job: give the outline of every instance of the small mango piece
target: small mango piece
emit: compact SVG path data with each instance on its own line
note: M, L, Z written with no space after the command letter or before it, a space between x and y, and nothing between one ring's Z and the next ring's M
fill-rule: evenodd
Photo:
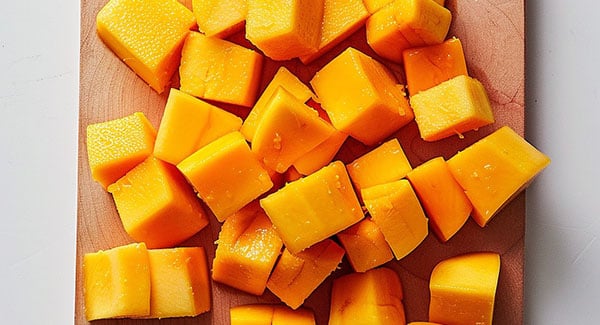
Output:
M130 115L117 119L88 125L86 129L86 142L88 159L93 179L102 185L105 189L124 175L130 170L143 161L152 154L153 149L156 136L156 131L144 114L139 111Z
M247 12L247 0L192 0L192 9L197 22L199 31L210 37L214 37L223 39L243 29Z
M98 13L96 21L98 34L105 44L137 74L157 92L162 93L168 85L179 64L182 46L188 33L196 25L193 13L177 0L147 0L143 1L129 0L110 0Z
M415 118L421 137L426 141L436 141L454 135L460 135L465 132L479 128L494 123L494 118L492 108L484 86L477 79L464 75L460 75L411 96L410 102L415 114Z
M316 171L330 163L349 136L344 133L334 129L334 132L324 141L301 157L294 161L293 166L301 175L308 175Z
M246 22L246 38L268 57L274 60L287 60L307 54L317 49L320 41L320 33L324 9L323 0L292 0L284 2L276 0L247 0L248 10Z
M411 322L406 325L444 325L444 324L429 322L422 322L418 321L420 322Z
M228 217L270 189L273 185L268 172L257 159L240 132L236 131L223 136L203 147L179 163L177 167L194 187L198 195L209 207L219 222L223 222Z
M429 321L445 324L478 324L487 325L492 324L495 297L500 269L500 255L492 252L478 252L476 253L469 253L446 259L438 263L434 268L431 275L429 287L430 291Z
M434 232L442 242L446 242L459 231L468 219L472 209L471 203L458 183L454 178L446 162L443 157L436 157L418 166L409 173L407 177L417 194L428 216Z
M403 86L399 85L389 70L380 63L363 53L351 47L340 54L317 72L310 82L322 107L327 113L334 127L367 145L375 145L411 121L414 116L404 92Z
M358 223L340 232L336 236L344 248L348 259L355 272L364 272L379 266L393 259L394 256L378 225L374 223L371 219L365 218Z
M311 310L304 308L293 310L281 305L259 304L252 304L250 305L241 305L230 308L230 324L233 325L316 325L314 314Z
M439 44L403 50L403 59L408 91L412 95L416 94L421 91L428 89L450 79L460 75L468 75L467 67L462 45L458 38L454 37Z
M84 254L82 270L83 278L83 289L85 308L85 316L88 321L109 318L138 317L147 316L150 312L150 288L151 284L148 252L144 243L135 243L93 253Z
M293 309L299 308L315 289L338 267L345 253L343 248L330 239L326 239L294 255L287 249L284 250L267 283L268 289L278 297L287 305Z
M448 166L452 174L463 189L473 206L472 218L483 228L499 210L526 187L533 179L539 173L550 163L550 158L535 148L508 126L504 126L453 156L448 161Z
M287 184L276 192L260 200L260 204L270 218L286 247L292 254L296 254L308 247L333 235L359 221L363 218L363 213L343 163L339 161L335 161L312 174Z
M361 193L366 208L369 212L374 223L378 226L397 259L401 259L411 252L425 239L428 234L428 220L414 191L409 182L405 179L399 180L362 189Z
M166 104L154 145L154 156L162 160L175 165L205 145L228 133L239 130L243 121L237 116L208 103L176 89L171 89Z
M181 64L179 68L180 80L180 90L203 99L250 107L254 104L259 86L263 59L262 55L252 50L228 41L213 37L208 37L196 32L190 32L183 46Z
M399 277L392 269L381 267L362 273L352 273L335 279L333 283L329 321L328 325L343 325L348 324L363 325L384 325L393 324L402 325L406 324L404 308L402 301L403 297L402 286Z
M112 194L119 215L125 230L134 240L145 243L149 248L162 248L176 245L198 232L208 224L208 218L192 189L176 168L150 155L148 159L141 163L116 182L108 187L108 191Z

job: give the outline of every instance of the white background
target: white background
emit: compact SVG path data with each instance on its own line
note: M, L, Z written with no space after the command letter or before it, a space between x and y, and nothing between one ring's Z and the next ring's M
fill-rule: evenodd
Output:
M78 96L79 2L74 0L48 1L4 1L0 13L0 312L4 324L73 324L76 223L77 108ZM528 0L527 11L527 138L553 159L552 164L536 180L528 192L526 248L525 324L569 324L600 323L600 278L597 274L600 267L600 196L598 192L600 160L599 140L600 118L600 36L599 2L590 0L573 2Z

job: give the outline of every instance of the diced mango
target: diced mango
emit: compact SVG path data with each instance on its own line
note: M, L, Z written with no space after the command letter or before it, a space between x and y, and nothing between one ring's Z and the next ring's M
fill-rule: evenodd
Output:
M436 265L432 272L429 285L430 291L429 321L445 324L478 324L487 325L492 324L495 297L500 269L500 257L497 253L487 252L480 252L461 255L443 260Z
M230 324L235 325L316 325L315 321L314 314L311 310L304 308L293 310L281 305L254 304L252 305L241 305L230 308Z
M203 146L228 133L239 130L243 121L237 116L190 95L175 89L171 89L166 104L161 122L158 131L154 148L154 154L157 158L175 165Z
M177 167L194 187L198 195L208 206L221 223L228 217L270 189L273 185L269 174L251 151L243 136L238 131L227 134L201 148L178 164Z
M417 194L429 218L433 231L441 241L445 242L457 233L467 220L472 210L472 205L459 184L454 178L446 162L443 157L436 157L418 166L409 173L407 177Z
M460 75L468 75L466 62L461 42L458 38L453 37L440 44L403 50L403 59L408 91L412 95L416 94L421 91L428 89L450 79Z
M329 325L343 325L348 324L363 325L384 325L393 324L402 325L406 324L404 308L402 301L403 297L402 286L398 275L391 269L383 267L360 273L352 273L335 279L333 283L329 321Z
M316 111L303 103L286 90L279 87L265 106L265 110L257 126L251 146L252 150L266 166L280 173L288 169L294 162L329 138L336 131L331 125L319 117Z
M275 0L248 0L248 10L246 24L246 38L272 60L287 60L310 53L319 47L320 33L324 7L323 0L292 0L284 2Z
M256 200L245 207L225 220L222 226L217 243L217 247L213 264L212 278L216 281L255 295L261 295L265 290L269 276L281 251L283 244L265 213Z
M336 161L312 174L287 184L279 190L260 200L261 205L271 220L287 248L292 254L296 254L304 249L333 235L359 221L363 218L363 213L343 163L340 161Z
M213 37L207 37L197 32L190 32L183 46L181 64L179 68L180 78L180 90L200 98L249 107L254 106L260 80L263 58L260 54L252 50L228 41Z
M428 220L414 191L410 184L406 179L396 181L366 188L361 191L364 203L371 216L373 222L378 226L387 242L390 246L395 256L398 260L404 257L414 250L428 235Z
M384 66L368 56L353 48L348 48L316 73L310 82L322 107L327 113L334 127L367 145L374 145L381 141L412 120L414 116L405 96L403 86L399 85L389 70Z
M160 318L194 316L209 311L211 306L211 295L206 254L203 247L177 247L179 248L155 249L148 250L151 280L150 313L148 318Z
M161 248L174 246L195 234L208 224L208 218L190 186L176 168L151 156L107 188L112 195L119 215L125 230L134 240L145 243L149 248Z
M393 254L380 229L371 219L365 218L358 223L337 234L336 236L344 248L348 259L353 268L357 272L364 272L379 266L393 259Z
M303 175L308 175L316 171L330 163L344 143L348 137L345 133L335 130L327 139L298 159L292 164L298 172Z
M95 253L88 253L84 255L82 270L83 274L83 287L86 319L90 321L98 319L147 316L150 312L150 273L148 252L144 243L136 243L117 247L104 251L99 251Z
M110 0L98 13L96 22L98 35L114 53L157 92L162 93L168 85L179 64L182 46L190 29L195 26L195 20L192 12L176 0L147 0L143 1L129 0Z
M86 129L86 141L88 160L90 166L92 177L105 188L116 181L137 165L146 159L153 152L156 135L156 131L142 112L137 112L122 118L88 125Z
M406 325L444 325L444 324L429 322L411 322Z
M310 295L339 265L344 255L344 249L330 239L326 239L294 255L287 249L284 250L268 281L267 286L271 292L281 299L286 304L293 309L299 308Z
M363 0L363 2L365 6L370 14L373 14L393 1L394 0Z
M421 137L427 141L436 141L454 135L460 135L465 132L488 125L494 122L492 107L484 87L477 79L464 75L460 75L411 96L410 102L415 114L415 118Z
M316 325L316 322L314 314L311 310L305 308L301 308L294 310L288 308L284 306L276 306L274 310L273 316L272 325Z
M247 0L192 0L192 9L197 22L199 31L210 37L225 38L243 29L247 12Z
M497 212L531 182L535 176L545 168L550 162L549 158L535 148L508 126L504 126L454 156L448 160L448 165L453 175L464 190L467 196L473 205L473 219L483 228Z

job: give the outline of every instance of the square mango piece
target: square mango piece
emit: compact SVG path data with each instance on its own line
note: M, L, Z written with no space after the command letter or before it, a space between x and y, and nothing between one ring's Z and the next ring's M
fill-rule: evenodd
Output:
M460 75L438 85L411 96L410 102L414 111L416 121L421 137L426 141L436 141L454 135L460 135L464 133L494 123L494 118L492 108L484 86L477 79L464 75Z
M228 217L270 189L274 185L268 173L252 151L241 133L236 131L223 136L203 147L179 163L177 167L194 187L198 195L208 206L221 223Z
M358 223L337 234L336 236L346 251L346 255L353 269L357 272L364 272L379 266L393 259L394 256L378 225L369 218L365 218Z
M160 248L171 247L187 239L198 232L208 224L208 218L192 189L178 170L173 166L154 157L150 157L130 171L107 189L112 195L125 230L133 239L139 242L145 242L149 248Z
M192 0L192 7L198 26L199 31L210 37L225 38L243 29L247 13L247 0Z
M334 127L367 145L374 145L380 142L408 123L413 120L414 116L404 92L404 87L397 82L390 71L380 63L363 53L353 48L348 48L316 73L310 82L322 107L327 113Z
M180 90L199 98L248 107L254 105L260 80L263 62L263 56L252 50L228 41L213 37L209 37L197 32L190 32L183 47L181 61L179 69L180 79Z
M158 93L162 93L167 87L173 74L178 70L182 46L188 33L196 24L193 13L177 0L146 0L142 1L130 0L110 0L99 12L96 19L98 35L109 48L126 64Z
M268 215L288 250L293 254L297 253L319 242L360 221L363 217L363 213L343 163L338 160L312 174L289 183L278 191L260 200L260 204Z
M86 142L88 159L91 171L92 178L106 188L123 176L130 170L150 156L153 152L156 135L156 131L144 114L139 111L130 115L117 119L88 125L86 129Z
M149 315L150 311L150 303L151 283L148 251L144 243L136 243L117 247L108 250L84 254L82 267L83 281L83 291L85 307L85 316L88 321L110 318L141 317Z

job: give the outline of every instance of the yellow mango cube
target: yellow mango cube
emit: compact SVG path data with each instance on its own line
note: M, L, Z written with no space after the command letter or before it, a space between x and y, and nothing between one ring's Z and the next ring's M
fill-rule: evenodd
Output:
M369 218L365 218L358 223L337 234L336 236L344 248L348 259L353 268L357 272L364 272L379 266L393 259L393 254L378 225Z
M276 0L247 0L248 10L246 22L246 38L272 60L288 60L311 52L318 48L320 40L320 33L324 7L323 0L292 0L284 2Z
M275 192L260 200L260 204L270 218L288 250L293 254L297 253L329 237L359 221L363 218L363 213L343 163L336 161L312 174L292 182Z
M255 304L251 305L241 305L230 308L230 325L316 325L314 314L311 310L304 308L293 310L281 305L261 304Z
M225 38L243 29L247 12L247 0L192 0L192 9L197 22L199 31L210 37Z
M268 172L263 167L251 150L241 133L236 131L223 136L203 147L179 163L177 167L194 187L198 195L208 206L221 223L228 217L270 189L273 185Z
M148 247L153 248L171 247L187 239L205 227L208 223L208 218L192 189L178 170L173 166L151 156L113 184L108 187L108 191L112 194L117 210L126 232L135 240L139 242L145 242Z
M499 210L526 187L533 179L539 173L550 163L550 158L535 148L508 126L504 126L453 156L448 161L448 166L452 174L463 189L473 206L472 218L483 228Z
M484 86L477 79L464 75L459 75L438 85L422 91L410 97L410 102L415 114L415 118L421 137L427 141L436 141L454 135L460 135L465 132L479 128L494 123L494 118L492 108Z
M82 270L83 278L83 289L86 319L89 321L108 318L142 317L150 314L150 287L151 283L148 252L144 243L136 243L117 247L108 250L84 254Z
M228 41L213 37L208 37L196 32L190 32L183 46L181 64L179 68L180 80L180 90L200 98L249 107L254 105L260 80L263 61L263 56L252 50Z
M316 171L330 163L346 140L348 135L342 132L335 130L327 139L301 157L294 161L293 166L301 175L308 175Z
M195 26L194 14L177 0L147 0L143 1L129 0L110 0L98 13L96 21L98 34L105 44L137 74L157 92L162 93L167 87L179 64L182 46L189 30Z
M403 86L399 85L391 73L385 66L357 50L353 48L348 48L316 73L310 82L322 107L327 113L334 127L367 145L373 145L378 143L412 120L414 116L404 92Z

